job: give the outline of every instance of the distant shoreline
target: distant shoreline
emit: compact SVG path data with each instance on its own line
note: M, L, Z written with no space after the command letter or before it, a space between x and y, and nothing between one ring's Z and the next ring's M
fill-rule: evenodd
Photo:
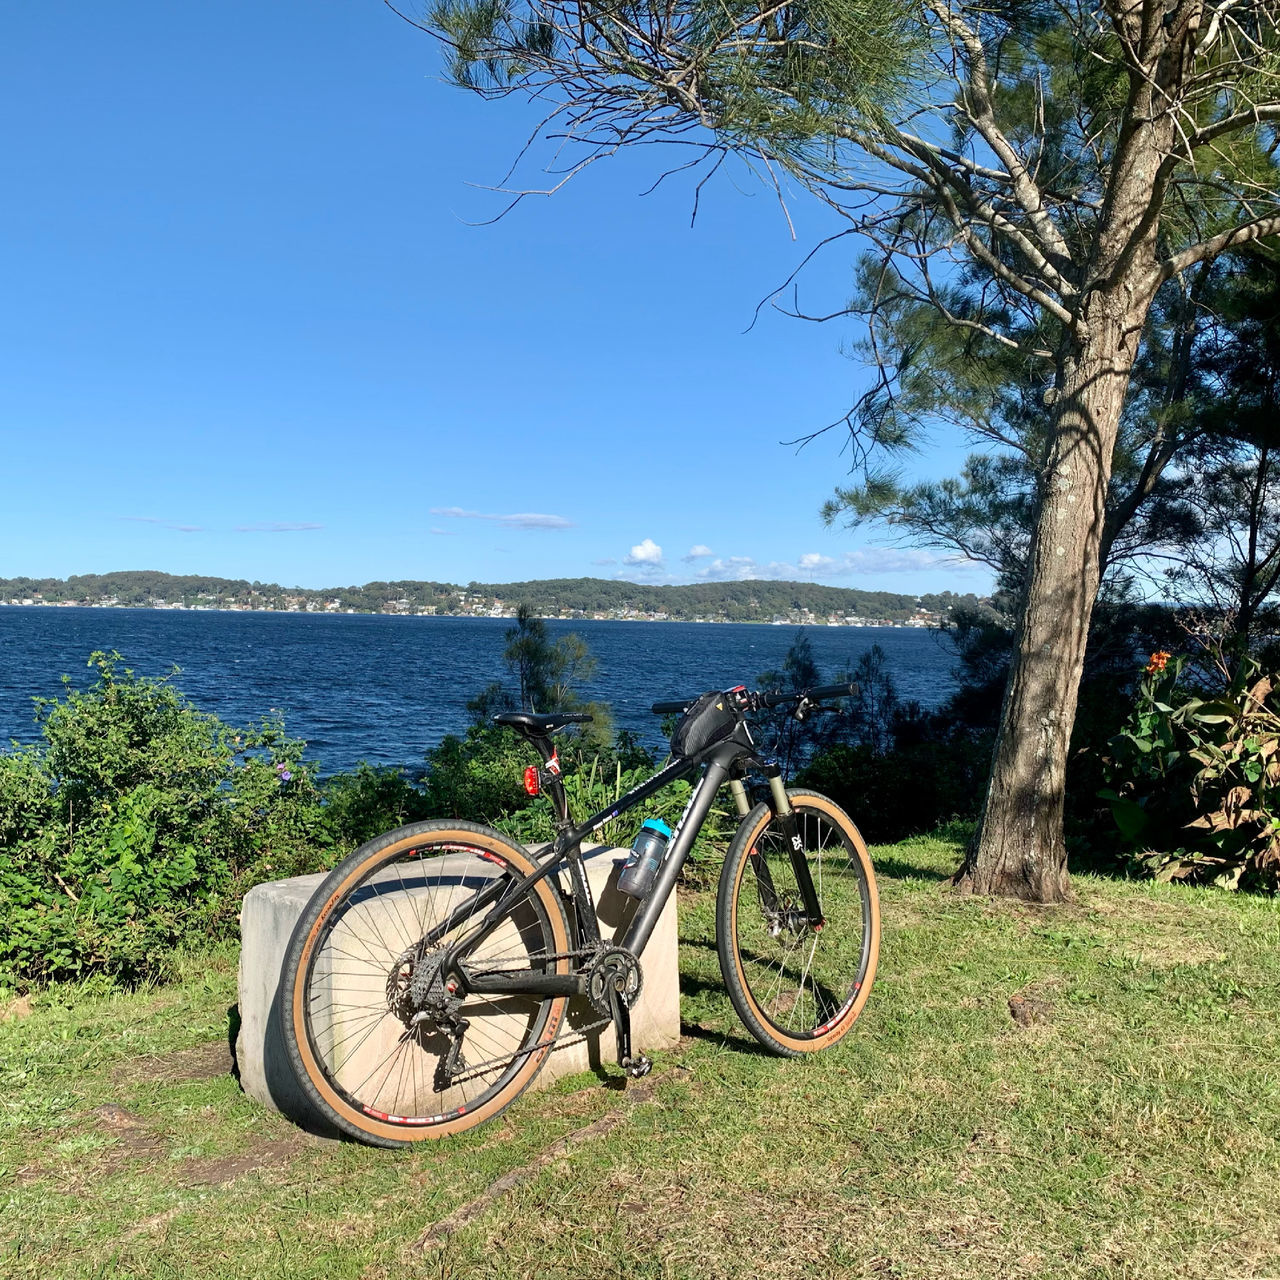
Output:
M76 609L102 611L196 614L210 613L273 616L344 617L371 617L416 620L496 621L515 621L515 613L492 614L388 611L345 609L283 609L153 604L100 604L80 602L14 601L0 600L0 609L25 610ZM557 614L537 614L542 620L577 624L585 622L614 622L643 624L784 626L822 628L875 629L925 629L939 624L940 620L895 622L890 620L849 622L820 619L751 619L564 616Z
M0 577L0 602L9 607L147 608L188 612L301 613L514 618L520 608L537 617L562 621L724 622L841 627L926 627L940 624L961 608L977 614L992 607L989 598L951 592L906 593L772 579L731 580L659 585L598 578L556 578L520 582L455 584L424 580L371 581L361 585L306 588L201 575L174 575L155 570L125 570L102 574L72 575L66 578Z

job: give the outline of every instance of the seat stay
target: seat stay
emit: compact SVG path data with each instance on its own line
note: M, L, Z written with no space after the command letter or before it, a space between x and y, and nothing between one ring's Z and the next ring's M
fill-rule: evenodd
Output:
M498 902L476 926L452 944L441 961L442 971L458 973L457 962L492 934L503 921L512 907L528 889L558 869L566 857L566 850L560 850L540 864L535 871L505 885L501 878L478 892L476 896L487 895L485 902L497 896ZM461 908L475 909L474 902L460 904L451 917ZM443 931L432 930L438 936L443 936Z

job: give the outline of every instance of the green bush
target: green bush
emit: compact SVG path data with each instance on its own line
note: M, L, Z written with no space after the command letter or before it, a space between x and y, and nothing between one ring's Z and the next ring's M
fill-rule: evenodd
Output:
M323 790L325 826L333 843L345 847L355 847L393 828L434 816L427 794L410 780L400 768L374 766L362 761L353 773L335 775L325 781Z
M522 788L525 767L538 759L526 741L509 728L472 726L463 737L448 735L438 747L427 754L428 770L424 784L426 813L433 817L458 818L494 825L500 820L529 806L533 801ZM562 743L561 750L571 750Z
M1144 672L1127 723L1112 740L1104 762L1109 786L1098 793L1108 803L1121 837L1133 853L1134 866L1159 878L1208 882L1229 888L1280 889L1280 712L1275 708L1274 677L1260 677L1258 662L1247 656L1237 663L1225 688L1203 695L1179 686L1186 662L1163 651L1153 655Z
M883 754L869 744L835 745L799 772L794 783L826 793L846 810L869 843L888 843L933 830L948 822L976 818L985 787L991 748L990 740L979 735L902 744Z
M147 679L121 666L119 654L94 653L89 660L97 679L90 689L40 701L43 744L0 755L0 969L24 982L102 973L133 981L160 973L175 945L186 935L215 936L233 931L241 898L250 884L324 866L329 839L311 766L301 760L303 744L287 738L277 722L238 732L194 708L166 679Z

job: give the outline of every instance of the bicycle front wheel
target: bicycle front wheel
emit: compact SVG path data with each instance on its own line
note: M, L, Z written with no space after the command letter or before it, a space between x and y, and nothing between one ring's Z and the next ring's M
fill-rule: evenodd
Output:
M822 910L823 924L815 929L805 913L790 845L771 806L759 803L742 821L723 864L717 899L717 945L722 973L736 1012L755 1038L771 1052L793 1057L830 1047L850 1031L869 995L877 964L880 930L877 892L872 864L858 829L836 803L815 792L791 789L788 793L794 811L803 853Z
M317 890L297 924L282 973L278 1008L285 1047L300 1084L316 1109L341 1131L373 1145L394 1146L462 1131L497 1115L530 1084L549 1052L567 1005L567 998L507 993L499 997L465 992L443 971L443 952L487 915L505 887L536 870L526 851L490 828L459 821L429 821L406 826L370 841L340 863ZM568 938L564 910L557 893L545 879L525 891L494 930L461 961L464 973L568 973Z

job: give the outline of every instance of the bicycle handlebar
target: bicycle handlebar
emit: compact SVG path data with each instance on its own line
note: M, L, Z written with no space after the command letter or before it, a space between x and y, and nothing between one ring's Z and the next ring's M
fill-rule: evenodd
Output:
M811 703L849 696L856 696L861 692L857 683L850 682L817 687L797 692L762 692L745 694L747 709L754 710L773 707L790 702L799 704L802 700ZM697 696L679 700L658 702L651 705L651 713L658 714L682 713L697 700Z
M779 692L758 694L759 704L764 707L771 707L790 702L799 703L802 699L810 703L850 696L857 696L860 691L857 683L849 682L834 685L820 686L798 692L788 693Z
M651 705L651 713L656 714L683 713L694 699L674 701L658 702Z

